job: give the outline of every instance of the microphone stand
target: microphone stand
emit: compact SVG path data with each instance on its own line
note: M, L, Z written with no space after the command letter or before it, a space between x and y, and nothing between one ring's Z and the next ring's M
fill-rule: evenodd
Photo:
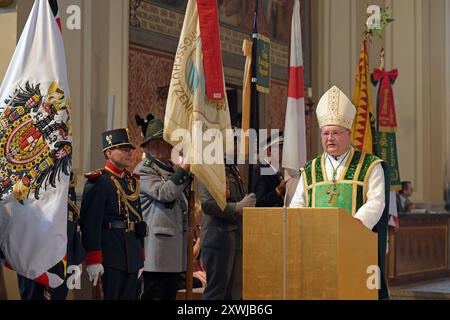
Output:
M282 232L283 236L282 237L282 257L283 261L282 265L283 283L283 293L282 298L283 300L287 300L287 265L286 261L287 251L287 212L286 199L292 185L288 187L287 186L285 193L283 202L282 215L282 225L283 223ZM290 180L296 178L300 175L299 174L298 172L297 176L290 178L286 183Z

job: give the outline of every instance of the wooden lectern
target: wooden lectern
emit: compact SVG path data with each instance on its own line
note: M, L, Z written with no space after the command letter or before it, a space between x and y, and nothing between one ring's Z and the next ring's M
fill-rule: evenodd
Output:
M243 215L243 298L247 300L269 299L278 300L285 298L302 300L315 299L378 299L378 290L368 288L368 279L373 276L374 268L378 265L377 252L377 235L364 227L360 222L341 209L328 208L315 209L309 208L287 209L285 231L285 236L283 236L283 208L245 208ZM282 271L286 269L286 281ZM283 248L283 238L285 239L285 252Z

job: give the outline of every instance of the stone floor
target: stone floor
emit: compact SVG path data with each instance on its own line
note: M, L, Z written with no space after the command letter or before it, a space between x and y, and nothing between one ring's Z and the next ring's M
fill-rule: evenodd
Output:
M390 288L391 295L393 300L450 300L450 277L442 279L431 281L402 286L394 287Z

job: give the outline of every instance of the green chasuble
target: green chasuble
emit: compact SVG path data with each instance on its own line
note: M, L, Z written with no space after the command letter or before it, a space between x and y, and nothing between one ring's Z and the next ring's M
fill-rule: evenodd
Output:
M325 163L327 155L323 154L305 164L301 171L304 181L306 198L308 207L317 208L341 208L345 209L353 216L363 204L367 201L366 197L368 184L368 179L373 168L376 164L383 161L374 155L367 154L351 148L350 152L340 176L335 184L327 176Z

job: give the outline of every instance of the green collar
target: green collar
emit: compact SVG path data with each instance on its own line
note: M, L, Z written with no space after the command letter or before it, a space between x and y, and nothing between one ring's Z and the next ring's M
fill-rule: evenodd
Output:
M170 172L174 172L173 166L172 163L165 163L158 159L154 158L151 154L147 154L147 160L149 161L149 165L152 163L156 164L158 167L166 171Z

